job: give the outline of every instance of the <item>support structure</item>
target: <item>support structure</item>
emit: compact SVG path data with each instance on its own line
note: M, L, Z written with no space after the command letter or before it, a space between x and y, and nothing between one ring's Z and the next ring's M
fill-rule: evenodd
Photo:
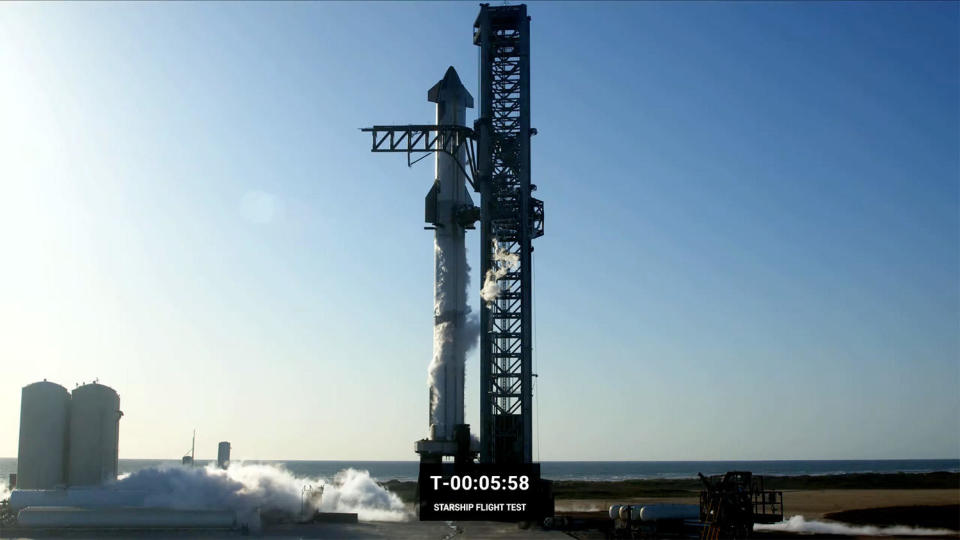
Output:
M544 234L543 202L531 196L537 187L531 183L530 139L537 131L530 127L530 56L529 21L525 5L497 6L483 5L474 25L474 44L480 47L480 111L472 130L438 111L437 125L376 126L362 130L372 134L372 152L406 152L409 166L432 153L446 156L442 163L459 167L465 181L481 194L481 207L462 206L455 222L468 229L479 216L481 227L481 273L483 279L480 328L480 461L486 463L529 463L533 462L532 323L532 240ZM427 196L428 221L439 227L440 218L430 219L430 208L438 206ZM466 437L462 427L455 435L461 448ZM442 452L446 456L458 445L448 444ZM427 448L420 441L417 449Z
M532 309L531 240L543 234L543 202L531 197L530 138L536 132L530 126L530 90L529 21L525 5L495 6L481 3L481 10L474 26L474 43L480 47L480 114L474 129L477 135L477 172L475 181L481 193L481 271L483 276L496 276L500 292L495 299L481 305L481 327L480 460L489 463L532 463Z

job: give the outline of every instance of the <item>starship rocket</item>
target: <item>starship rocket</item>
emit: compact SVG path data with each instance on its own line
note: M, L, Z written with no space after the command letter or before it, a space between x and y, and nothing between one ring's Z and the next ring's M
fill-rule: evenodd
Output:
M425 219L434 229L435 284L434 341L433 359L430 368L430 439L436 441L452 441L454 437L454 426L464 423L464 388L466 352L476 341L476 330L468 329L467 289L469 276L465 245L465 228L473 228L473 219L467 217L476 210L466 187L466 179L462 166L466 159L462 148L459 156L443 152L435 152L435 182L425 198ZM466 107L473 108L473 98L461 82L455 69L450 67L443 78L428 91L428 100L436 104L436 125L466 125ZM438 138L438 146L444 143Z

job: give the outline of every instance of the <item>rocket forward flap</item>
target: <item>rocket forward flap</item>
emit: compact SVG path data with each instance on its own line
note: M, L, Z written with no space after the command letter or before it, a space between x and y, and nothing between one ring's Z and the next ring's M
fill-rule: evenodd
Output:
M425 198L425 222L433 224L435 226L439 226L438 219L438 214L437 203L439 187L439 182L435 180L431 188L428 192Z

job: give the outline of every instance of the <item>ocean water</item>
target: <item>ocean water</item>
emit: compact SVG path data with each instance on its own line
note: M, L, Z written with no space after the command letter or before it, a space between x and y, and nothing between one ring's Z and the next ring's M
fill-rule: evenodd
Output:
M730 470L745 470L764 475L814 475L864 473L868 472L889 473L903 472L908 473L941 471L960 472L960 459L940 459L936 460L785 460L763 461L552 461L540 463L543 477L555 480L589 480L612 481L630 479L665 478L693 478L700 472L706 475L720 474ZM278 461L249 461L245 463L263 463L283 466L298 477L331 478L339 471L349 468L366 470L379 481L397 480L410 481L417 480L418 461ZM127 473L151 467L178 465L180 460L151 460L121 459L119 463L120 473ZM6 485L9 473L16 473L16 458L0 458L0 485ZM198 464L206 465L209 461L197 460Z

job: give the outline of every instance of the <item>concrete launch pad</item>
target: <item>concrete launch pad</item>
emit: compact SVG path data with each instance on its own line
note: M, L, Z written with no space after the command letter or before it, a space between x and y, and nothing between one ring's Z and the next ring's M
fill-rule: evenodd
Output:
M245 537L238 531L188 529L178 530L135 530L131 529L71 530L37 530L7 529L0 532L0 538L18 538L22 539L39 538L49 539L108 538L147 538L156 539L199 538L229 538L252 537L269 539L298 538L358 539L363 538L416 539L496 538L570 538L560 531L547 531L537 528L523 529L512 523L474 521L466 522L430 522L410 521L406 522L366 522L350 524L329 523L307 524L290 524L266 526L260 535L253 533Z
M522 529L512 523L477 521L453 522L429 522L411 521L398 523L380 522L369 522L346 526L339 526L335 529L328 525L320 525L303 528L296 527L280 530L272 528L264 531L264 538L281 538L293 536L304 538L380 538L423 539L484 538L570 538L559 531L546 531L538 528Z

